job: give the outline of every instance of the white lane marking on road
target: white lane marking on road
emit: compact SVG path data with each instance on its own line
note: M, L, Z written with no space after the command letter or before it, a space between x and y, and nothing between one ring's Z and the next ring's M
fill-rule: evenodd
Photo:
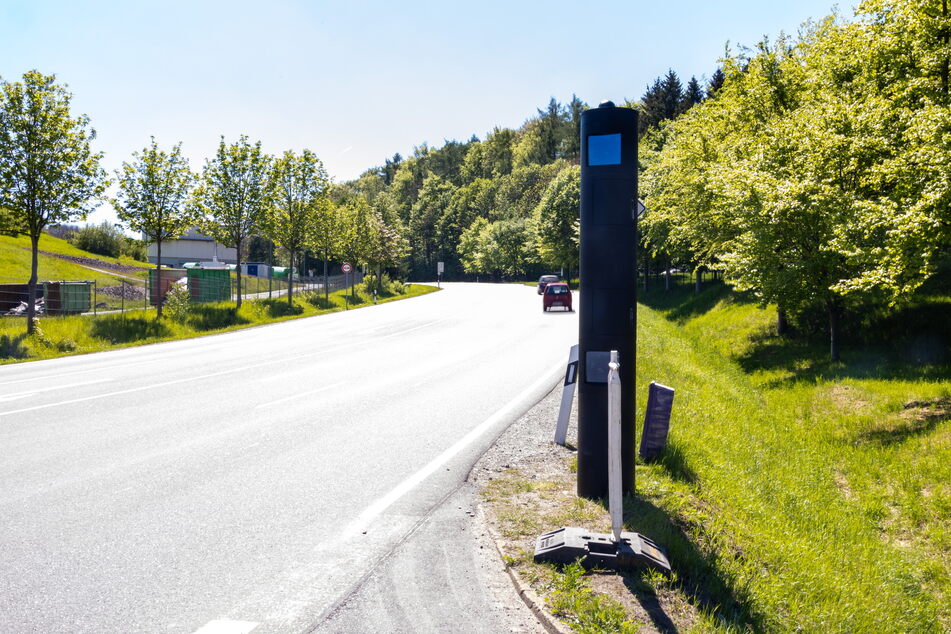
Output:
M279 399L258 405L255 409L261 409L267 407L269 407L292 400L309 396L335 388L345 384L347 382L340 382L329 385L323 386L317 389L296 393L290 396Z
M110 377L104 379L100 379L45 388L39 388L23 392L4 395L0 396L0 402L11 401L45 392L61 390L67 388L78 387L109 382L114 381Z
M242 621L224 619L212 620L193 634L248 634L260 624L256 622Z
M22 413L105 398L190 382L197 380L238 373L257 368L283 363L327 353L333 350L345 348L354 344L345 343L337 346L289 357L262 362L222 371L157 383L152 383L146 386L63 401L50 403L22 409L0 412L0 416ZM448 320L450 318L444 318L402 331L395 332L379 339L385 339L404 335L409 332L429 327Z
M127 394L132 394L170 385L178 385L202 379L208 379L218 376L223 376L276 364L303 359L320 354L325 354L329 351L349 347L351 343L344 343L339 345L314 352L308 352L291 357L276 359L216 372L156 383L103 394L96 394L68 400L11 410L7 412L0 412L0 416L11 414L20 414L62 405L67 405ZM430 327L447 319L449 317L390 334L379 339L387 339L400 336L412 331Z
M546 372L543 377L524 390L504 406L427 464L404 480L382 497L366 508L342 533L342 539L346 540L366 531L371 523L390 506L420 484L488 430L506 418L512 416L515 411L530 394L541 389L546 385L554 386L563 373L562 365L560 362L553 371Z

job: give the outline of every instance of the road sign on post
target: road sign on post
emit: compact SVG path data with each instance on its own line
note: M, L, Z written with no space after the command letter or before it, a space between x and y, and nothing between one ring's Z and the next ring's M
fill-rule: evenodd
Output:
M634 492L634 414L633 391L635 371L636 299L637 115L635 110L617 107L607 100L598 107L583 112L581 118L580 306L579 315L578 448L578 496L603 499L608 493L608 367L611 350L617 350L621 386L621 467L624 492Z

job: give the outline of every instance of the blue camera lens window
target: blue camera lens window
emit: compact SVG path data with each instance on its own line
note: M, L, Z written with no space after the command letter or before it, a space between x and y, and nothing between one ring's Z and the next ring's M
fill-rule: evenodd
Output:
M611 165L619 165L621 162L621 133L616 134L598 135L593 135L588 137L588 166Z

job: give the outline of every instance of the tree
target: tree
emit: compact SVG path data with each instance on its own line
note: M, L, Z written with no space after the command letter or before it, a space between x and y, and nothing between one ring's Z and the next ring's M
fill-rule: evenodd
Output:
M0 208L10 211L4 228L29 234L31 241L31 272L28 284L27 315L27 333L34 333L35 304L38 264L39 239L43 229L49 225L84 217L96 206L107 185L106 174L99 164L102 154L93 152L90 143L96 136L87 116L72 117L69 110L71 94L55 83L55 77L32 70L24 74L22 82L12 83L0 80L0 201Z
M242 300L241 277L241 264L243 246L256 229L260 220L273 203L272 183L269 177L271 158L262 152L260 140L252 145L243 134L237 142L227 146L222 136L215 158L206 162L199 185L195 190L192 198L196 214L202 219L201 226L204 231L226 246L236 249L238 259L236 308L240 308Z
M434 265L437 255L437 225L449 203L454 190L453 186L438 176L434 174L427 177L419 194L418 199L412 207L409 225L414 239L410 242L415 273L424 275L434 270Z
M479 217L462 233L459 241L458 250L459 258L464 270L468 273L479 273L488 271L484 249L487 238L487 231L490 224L486 218Z
M361 197L354 197L346 202L341 209L341 229L338 243L339 255L355 266L361 263L367 264L372 254L374 238L373 232L377 227L373 222L374 214L366 200Z
M708 82L706 90L706 98L713 97L723 85L725 80L725 75L721 68L717 68Z
M268 206L262 217L261 228L264 235L273 242L288 251L292 273L296 255L312 242L320 220L320 214L327 205L327 197L330 181L321 161L309 150L304 150L299 157L292 151L286 151L283 156L272 163L269 188L273 191L273 204ZM293 304L293 274L288 277L288 303Z
M365 256L367 263L376 273L377 290L382 292L382 268L395 267L408 250L408 244L396 228L388 224L380 213L372 213L368 220L370 227L368 234L369 238Z
M685 112L695 105L700 103L704 98L704 92L696 78L697 77L692 76L688 83L686 88L684 91L681 106L682 111Z
M188 161L181 153L181 144L176 144L169 154L159 148L153 136L150 145L139 152L134 153L132 163L123 162L121 169L116 172L119 189L112 203L118 217L132 231L143 234L147 242L155 243L157 247L156 272L156 284L160 284L160 274L163 242L181 236L195 221L186 205L189 192L196 178L189 168ZM165 297L159 296L157 306L157 318L161 319Z
M498 274L512 276L522 275L527 272L529 266L537 262L537 258L532 247L534 239L531 223L528 219L515 218L507 220L501 220L490 224L484 235L485 243L483 248L486 270Z
M448 275L458 271L457 254L458 243L463 231L478 217L489 217L495 202L495 192L494 181L487 179L477 179L453 191L448 203L437 222L436 229L436 248L442 260L446 262Z
M535 224L538 236L537 245L538 254L542 262L550 266L560 266L569 271L578 265L579 256L580 167L576 166L569 166L564 168L550 184L535 211Z
M325 301L329 301L329 287L328 264L330 260L336 256L339 250L340 234L342 223L340 210L325 198L317 208L314 228L306 247L323 260L323 269Z
M684 93L682 85L676 73L671 68L663 79L657 78L647 90L641 100L639 111L638 130L639 136L646 134L647 130L657 126L662 121L675 118L684 111Z

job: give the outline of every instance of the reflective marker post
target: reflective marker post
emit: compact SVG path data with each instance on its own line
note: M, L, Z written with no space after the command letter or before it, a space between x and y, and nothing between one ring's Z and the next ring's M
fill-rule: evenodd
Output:
M578 415L578 496L603 499L608 493L608 408L607 387L610 350L617 350L621 386L621 463L623 492L630 493L634 491L634 414L635 338L637 159L637 112L631 109L615 107L610 101L581 113L580 277Z
M610 413L610 498L609 502L612 530L611 534L597 533L578 527L565 527L541 534L536 540L534 561L567 564L579 560L587 568L606 568L623 569L648 568L664 572L671 572L671 566L666 553L662 547L640 533L623 531L623 496L621 492L620 446L620 434L621 385L616 351L610 351L610 364L608 368L608 409Z
M573 401L577 377L578 357L578 345L573 345L570 350L569 361L567 366L560 407L554 442L559 445L564 446L566 442L567 430L568 430L571 407Z
M609 364L608 394L609 456L609 510L611 518L612 534L615 542L620 542L623 519L623 495L621 489L622 472L620 459L621 451L621 396L622 388L618 373L619 367L616 351L611 351L611 360Z

